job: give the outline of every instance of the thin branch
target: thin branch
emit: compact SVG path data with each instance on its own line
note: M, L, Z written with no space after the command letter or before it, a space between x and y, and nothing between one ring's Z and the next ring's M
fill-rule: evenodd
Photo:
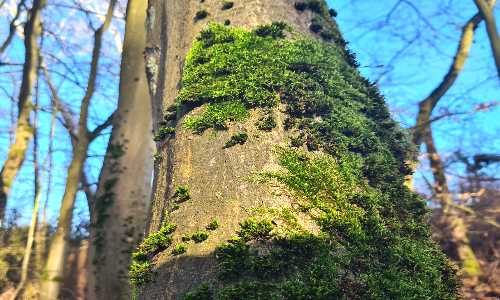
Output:
M10 44L16 32L17 26L17 22L20 16L23 7L25 3L25 0L22 0L18 3L16 13L11 21L9 25L9 31L7 36L5 40L0 47L0 54L2 54L7 48Z
M112 125L113 120L114 116L115 118L116 112L115 110L106 120L106 121L96 127L93 131L89 133L89 140L93 140L98 136L102 133L101 132L107 128Z
M462 29L462 31L457 50L451 65L448 71L438 86L432 91L430 95L419 103L419 110L416 125L413 131L413 141L418 147L423 141L426 128L428 126L432 112L441 98L442 98L455 82L459 74L462 70L468 57L469 53L474 37L474 33L480 23L483 19L482 15L478 12L471 18L469 20ZM490 5L492 8L497 0L490 0Z

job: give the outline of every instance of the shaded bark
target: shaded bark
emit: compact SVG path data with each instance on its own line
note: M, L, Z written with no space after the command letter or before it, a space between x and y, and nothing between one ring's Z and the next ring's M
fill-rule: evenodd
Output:
M102 45L103 36L110 24L116 0L111 0L106 15L105 19L101 27L94 32L94 47L92 53L91 69L89 75L85 94L81 102L77 132L73 134L75 138L72 153L72 159L67 172L66 186L64 192L59 214L58 224L49 248L47 261L44 268L44 278L41 285L40 298L50 300L58 298L61 281L64 275L63 273L66 256L67 244L70 237L72 216L75 200L85 161L87 157L87 153L88 147L93 138L95 138L104 127L99 125L93 132L89 132L87 124L90 102L94 94L98 70L100 53ZM54 88L50 87L53 98L56 98Z
M16 176L24 161L27 149L33 136L33 129L30 123L30 115L33 109L32 96L32 91L38 75L38 71L40 51L38 43L38 39L41 34L41 13L47 1L43 0L35 0L32 7L29 18L24 28L25 40L24 39L25 51L25 59L23 67L23 74L18 103L18 116L15 134L15 140L9 149L7 158L0 172L0 226L4 221L6 204L9 193Z
M147 5L146 1L138 0L128 0L124 45L122 56L118 108L113 123L113 128L100 177L91 216L91 243L89 292L89 299L130 299L128 271L132 251L142 236L150 195L152 168L152 153L153 145L151 133L151 113L143 55L146 35L144 27Z

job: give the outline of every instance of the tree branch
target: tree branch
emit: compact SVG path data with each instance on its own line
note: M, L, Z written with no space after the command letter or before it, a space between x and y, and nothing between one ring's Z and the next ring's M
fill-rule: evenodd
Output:
M478 12L464 25L454 59L448 71L441 82L431 93L431 94L419 103L419 110L415 127L413 129L413 141L418 147L423 142L425 131L429 125L432 112L441 98L442 98L455 82L459 74L462 70L468 57L474 36L474 32L483 18L482 14ZM489 0L490 7L495 6L496 0Z
M495 17L492 11L493 5L489 5L483 0L474 0L475 3L484 20L485 20L487 32L490 42L495 62L497 70L498 77L500 78L500 40L496 26Z

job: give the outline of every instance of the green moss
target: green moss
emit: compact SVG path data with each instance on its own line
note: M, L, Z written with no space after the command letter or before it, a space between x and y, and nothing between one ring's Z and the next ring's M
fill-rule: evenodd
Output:
M334 18L337 17L337 11L334 9L329 9L328 12L330 17Z
M129 275L131 284L135 286L139 286L149 281L150 279L152 266L150 262L146 261L142 262L137 262L133 261L131 265L129 271Z
M129 271L129 275L130 281L133 286L138 286L144 284L150 280L152 264L151 265L150 259L160 252L168 248L172 243L172 239L170 235L176 230L176 225L169 223L164 223L160 229L156 232L149 234L132 254L132 262Z
M205 284L202 284L196 291L188 292L184 297L185 300L208 300L213 299L213 293L210 286Z
M186 234L182 236L181 239L183 242L187 242L191 240L191 236L190 235L186 235Z
M257 36L262 37L271 37L275 39L282 38L286 37L285 36L284 31L287 27L286 23L282 22L273 22L272 24L266 25L259 25L254 31Z
M175 245L173 251L172 249L172 254L175 255L180 255L186 252L187 250L187 245L184 243L180 243Z
M227 10L233 8L234 4L234 2L230 1L223 1L222 8L222 10Z
M255 126L260 130L266 131L270 131L276 127L277 124L272 113L273 112L267 111L264 116L263 116L256 122Z
M200 243L208 239L209 235L206 231L198 230L200 231L197 231L191 235L191 240L192 240L196 243Z
M260 220L253 218L249 218L240 223L240 231L238 235L245 241L248 241L254 239L265 239L269 237L272 230L273 230L274 226L271 221L264 219L265 220Z
M328 14L328 8L325 2L320 0L310 0L306 1L300 1L295 3L295 8L300 11L302 11L309 10L313 12L321 15L325 15Z
M242 121L248 117L249 113L247 108L242 103L234 101L227 101L219 103L209 104L207 106L201 114L196 116L188 116L184 121L184 126L196 133L200 133L209 128L213 128L219 130L227 129L227 122L232 121Z
M173 127L164 126L160 127L158 131L155 135L154 137L154 141L159 142L164 140L171 135L175 133L175 128Z
M234 146L238 144L242 145L246 142L248 138L248 134L245 132L238 132L231 136L230 140L225 143L224 148L229 148Z
M197 21L204 19L208 16L208 12L205 10L199 10L201 11L197 11L195 15L194 20Z
M173 197L176 199L176 202L184 202L190 199L191 197L190 195L188 186L184 185L180 186L178 186L175 190Z
M219 228L219 222L216 220L212 220L206 227L207 230L209 230L213 231Z
M261 183L281 186L293 199L295 207L274 214L261 212L241 222L237 237L217 247L216 256L220 271L218 280L213 286L205 285L187 295L197 299L352 299L456 299L457 280L453 269L432 240L426 224L425 201L404 186L404 178L410 171L405 162L414 159L414 149L405 133L391 118L383 98L374 85L361 77L334 24L324 20L329 17L322 4L318 9L312 1L305 1L306 8L318 13L323 26L319 33L325 35L330 31L333 44L295 36L291 39L284 39L267 27L252 31L212 24L200 36L188 55L183 75L183 86L177 101L187 107L218 105L229 101L247 110L257 108L270 111L281 102L285 108L285 129L294 132L292 143L301 149L284 147L276 148L276 156L281 167L280 171L263 173L256 177ZM312 230L300 225L304 219L311 223Z

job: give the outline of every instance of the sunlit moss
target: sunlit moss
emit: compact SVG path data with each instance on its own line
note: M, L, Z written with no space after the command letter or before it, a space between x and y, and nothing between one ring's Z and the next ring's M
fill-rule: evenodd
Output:
M183 125L199 133L208 128L225 129L229 121L243 122L253 108L271 112L281 101L286 117L283 128L290 132L292 148L278 147L275 154L282 169L274 172L262 173L256 177L263 184L277 184L289 192L298 207L271 214L261 212L241 222L237 237L219 246L215 255L219 264L219 282L213 287L208 283L186 295L186 299L322 299L456 299L457 282L454 270L432 240L425 222L426 212L424 200L404 187L404 177L411 171L405 162L414 159L415 150L409 141L408 136L391 118L383 98L374 85L361 77L336 28L326 20L330 16L323 1L304 1L302 10L308 9L319 15L317 32L325 39L336 43L327 43L291 34L292 38L284 39L289 26L279 23L261 26L252 31L213 25L201 33L187 57L183 75L183 86L177 99L178 103L190 109L204 105L198 115L188 115ZM309 230L300 225L300 218L308 218L317 230ZM208 239L208 233L201 231L190 236L194 241Z

